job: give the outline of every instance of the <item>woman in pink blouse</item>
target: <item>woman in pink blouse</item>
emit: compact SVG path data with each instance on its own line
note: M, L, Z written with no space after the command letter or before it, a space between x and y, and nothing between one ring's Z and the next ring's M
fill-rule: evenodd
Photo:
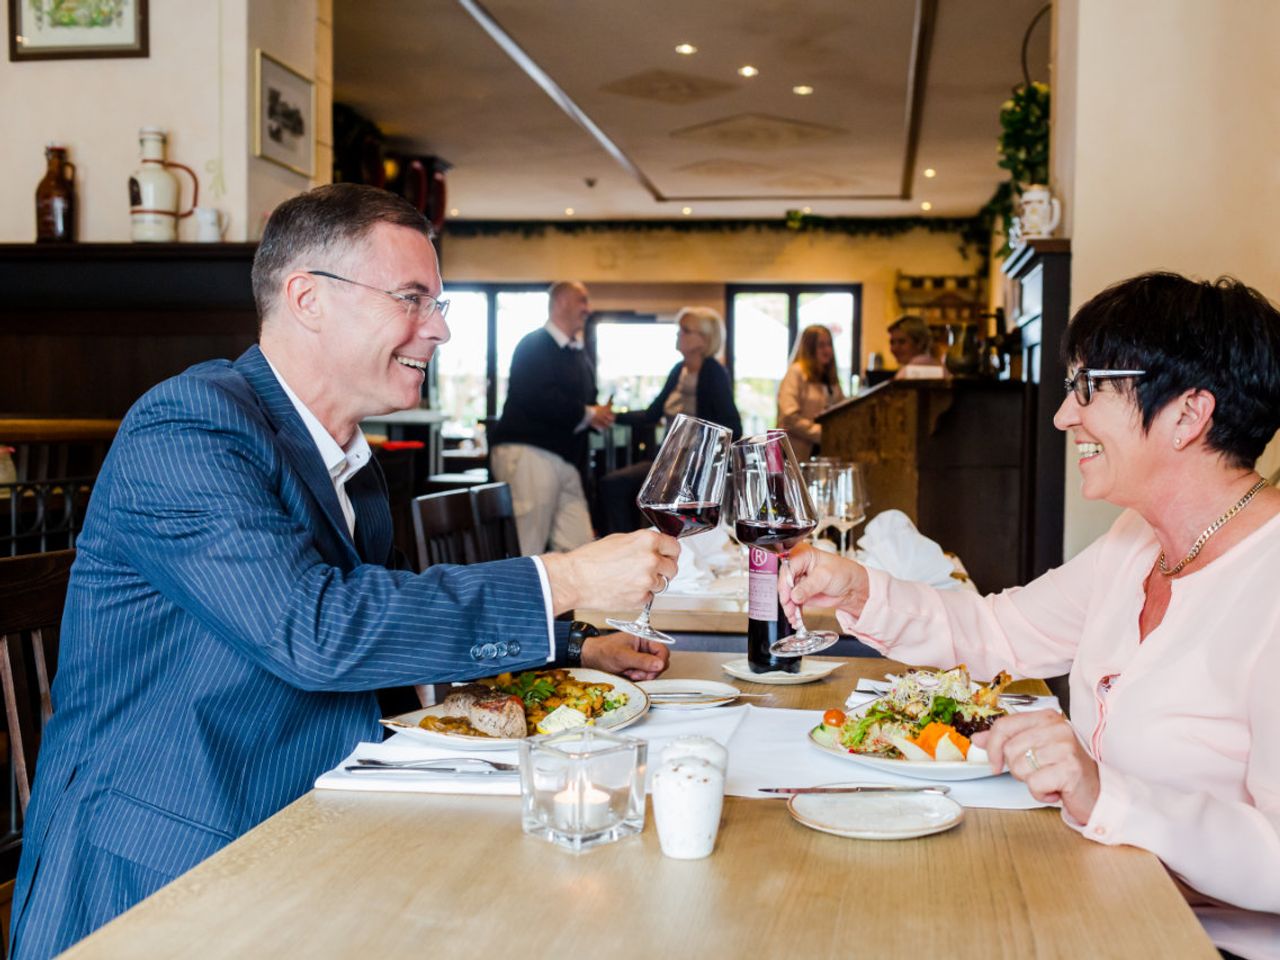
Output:
M1071 378L1054 423L1073 436L1084 496L1127 508L1107 533L1076 557L1025 586L987 597L900 581L827 553L799 548L792 555L795 588L779 585L789 612L806 603L838 608L842 626L898 660L949 666L965 661L975 675L1051 676L1070 670L1072 717L1046 711L1007 716L985 736L994 769L1008 768L1039 800L1061 803L1064 821L1094 842L1140 846L1162 858L1225 956L1280 959L1280 648L1280 494L1252 469L1280 423L1280 313L1256 291L1229 279L1200 284L1172 274L1149 274L1110 287L1082 307L1069 326L1063 346Z

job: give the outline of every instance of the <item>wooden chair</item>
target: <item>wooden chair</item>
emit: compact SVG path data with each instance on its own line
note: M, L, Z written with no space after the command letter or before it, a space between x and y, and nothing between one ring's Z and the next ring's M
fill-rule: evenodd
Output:
M507 483L492 483L472 487L470 491L475 513L476 539L479 562L513 558L521 555L510 488Z
M417 568L420 572L437 563L453 563L466 564L478 562L475 535L475 516L469 489L462 489L416 497L412 502L412 511L416 542Z
M21 838L22 820L28 805L42 732L53 711L50 687L56 670L59 629L75 550L53 552L0 559L0 688L3 694L6 725L8 764L18 803L8 805L14 812L0 843L0 930L7 945L9 912Z

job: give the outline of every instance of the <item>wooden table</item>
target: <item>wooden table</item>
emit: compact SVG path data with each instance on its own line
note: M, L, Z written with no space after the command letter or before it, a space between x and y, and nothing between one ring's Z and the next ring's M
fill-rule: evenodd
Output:
M854 841L811 831L790 820L782 800L727 798L715 854L701 861L673 861L661 856L651 813L643 835L577 856L520 833L518 802L510 797L312 792L67 952L67 958L304 956L310 958L472 956L655 958L851 957L1028 958L1215 958L1219 956L1155 856L1137 849L1091 844L1062 824L1057 810L1009 811L969 809L959 827L937 836L898 842ZM857 679L901 667L889 660L854 660L829 679L795 688L743 684L743 690L775 692L779 706L819 709L839 704ZM726 655L675 652L670 676L718 677Z

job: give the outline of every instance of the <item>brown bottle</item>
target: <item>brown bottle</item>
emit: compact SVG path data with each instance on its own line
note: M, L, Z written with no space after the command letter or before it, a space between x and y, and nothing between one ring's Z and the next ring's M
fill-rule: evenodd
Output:
M47 170L36 191L37 242L76 242L76 225L75 166L67 158L66 147L56 144L46 146Z

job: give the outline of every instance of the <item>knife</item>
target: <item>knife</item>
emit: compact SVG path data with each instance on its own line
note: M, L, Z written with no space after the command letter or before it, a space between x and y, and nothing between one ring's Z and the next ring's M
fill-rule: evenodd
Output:
M518 776L518 771L432 766L383 766L358 764L344 766L343 770L349 772L395 773L404 772L435 774L444 774L469 778L513 778Z
M946 796L951 790L946 786L925 786L865 785L863 786L831 787L788 787L758 788L759 792L783 795L870 793L888 792L933 793Z

